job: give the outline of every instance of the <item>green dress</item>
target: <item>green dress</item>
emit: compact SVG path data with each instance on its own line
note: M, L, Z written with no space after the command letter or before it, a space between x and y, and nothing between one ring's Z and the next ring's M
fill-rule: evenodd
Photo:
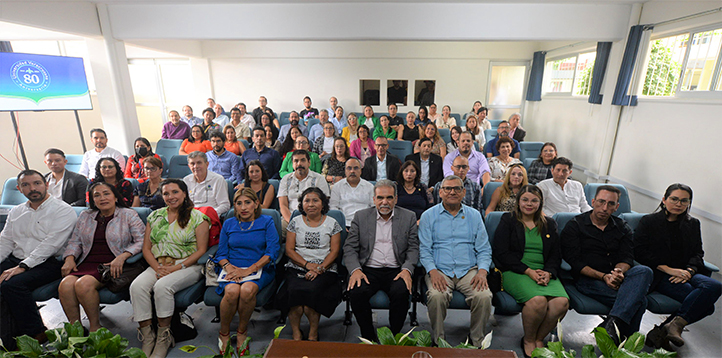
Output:
M559 297L569 298L559 279L551 279L547 286L539 285L528 276L524 274L519 274L509 270L502 272L503 282L503 289L514 297L518 303L523 303L536 296ZM543 244L541 236L536 228L531 229L525 228L525 247L524 254L521 261L526 265L533 270L544 269Z

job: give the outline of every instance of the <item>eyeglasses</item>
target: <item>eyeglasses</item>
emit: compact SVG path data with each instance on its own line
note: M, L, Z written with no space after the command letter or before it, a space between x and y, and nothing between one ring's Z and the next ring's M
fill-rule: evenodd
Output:
M99 167L101 168L99 169L104 170L111 169L115 169L115 166L106 166L104 165Z
M461 193L464 189L464 187L460 186L454 186L452 187L446 186L440 188L445 191L447 193L449 193L453 191L457 193Z
M597 203L601 206L615 207L617 204L617 202L613 201L607 201L603 199L595 199L595 203Z
M145 167L144 170L150 172L154 172L158 170L160 168L154 167Z
M692 202L691 201L689 198L685 198L681 199L677 197L673 196L668 197L668 199L672 204L674 204L680 203L684 206L688 205Z
M358 166L349 166L351 167L346 167L346 170L357 171L355 170L359 170L362 169Z
M388 147L388 144L375 144L376 147Z
M309 142L307 141L296 141L296 144L303 144L301 145L305 144L309 144Z

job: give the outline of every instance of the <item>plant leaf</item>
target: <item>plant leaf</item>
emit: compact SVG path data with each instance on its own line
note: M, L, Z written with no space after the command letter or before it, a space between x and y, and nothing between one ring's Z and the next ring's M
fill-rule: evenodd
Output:
M362 342L362 343L371 345L375 345L376 343L372 341L362 337L358 337Z
M388 327L381 327L377 329L377 334L379 342L382 345L396 345L396 341L391 331Z
M629 351L628 350L624 348L619 348L621 349L618 349L614 357L615 358L639 358L639 357L636 353Z
M671 352L661 348L660 348L653 351L652 356L655 358L667 358L676 357L678 353L674 352Z
M69 337L68 340L70 345L74 345L80 343L80 344L84 343L90 339L90 337L76 337L72 336L74 337Z
M645 336L639 332L635 332L627 339L625 343L624 348L631 352L638 353L643 349L645 340Z
M406 343L410 342L409 336L413 331L415 328L416 327L412 327L407 333L399 337L398 333L396 338L397 340L397 344L400 345L404 346L409 345L415 345L415 341L414 344L408 344Z
M280 326L274 329L274 339L278 339L282 330L284 329L286 325L282 325L284 326Z
M146 356L140 348L134 347L127 350L122 353L121 357L134 358L141 358L146 357Z
M423 347L431 347L432 342L431 335L428 331L424 330L418 332L414 332L413 335L416 340L416 346Z
M438 338L436 342L439 348L453 348L446 340L442 338Z
M561 342L550 342L547 344L547 348L553 352L559 356L564 349L564 348Z
M616 352L618 349L614 342L605 329L601 327L596 327L593 332L598 346L605 358L610 358L614 357Z
M557 326L556 324L557 335L559 339L560 342L563 342L563 331L561 323L561 319L558 319Z
M459 349L478 349L477 347L473 345L468 343L468 339L467 342L461 343L456 346L452 347L454 348Z
M556 358L556 354L547 348L535 348L531 356L533 358Z
M198 347L191 345L186 345L179 348L180 350L187 353L191 353L195 352L198 348Z
M37 340L26 335L21 336L16 338L17 347L19 351L23 352L30 358L35 358L39 356L42 352L42 348Z
M491 344L492 343L493 331L490 331L482 340L480 349L487 349Z
M582 358L597 358L597 357L595 353L595 349L593 345L585 345L582 350L581 357Z

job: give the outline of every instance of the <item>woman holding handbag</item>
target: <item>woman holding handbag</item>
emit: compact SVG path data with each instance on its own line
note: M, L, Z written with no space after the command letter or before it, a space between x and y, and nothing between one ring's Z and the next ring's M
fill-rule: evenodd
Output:
M82 305L90 324L90 331L97 331L101 326L99 320L99 297L98 290L103 287L101 275L98 269L101 264L110 265L110 275L116 279L123 274L125 260L141 251L145 226L135 210L127 208L123 199L116 187L105 182L96 182L89 188L90 208L80 214L63 256L65 263L60 271L64 277L58 289L60 301L69 322L80 321L80 305Z

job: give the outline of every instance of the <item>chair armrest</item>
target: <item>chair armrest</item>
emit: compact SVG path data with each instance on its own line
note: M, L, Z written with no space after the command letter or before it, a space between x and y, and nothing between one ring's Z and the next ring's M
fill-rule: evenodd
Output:
M571 266L564 260L563 259L560 266L561 270L566 271L571 271Z
M125 261L127 262L125 263L132 264L138 262L143 259L143 255L142 252L133 255Z
M705 268L710 271L713 272L719 272L720 270L720 268L713 264L705 260L704 263Z

